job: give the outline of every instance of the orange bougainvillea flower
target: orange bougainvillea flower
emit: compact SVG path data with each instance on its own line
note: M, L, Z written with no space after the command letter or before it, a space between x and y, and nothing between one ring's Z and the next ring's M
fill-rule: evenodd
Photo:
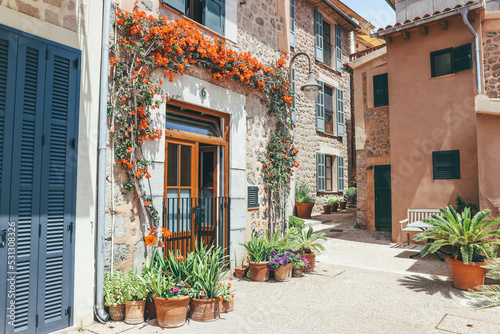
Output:
M169 228L162 227L162 236L166 238L168 238L172 237L172 233L167 229Z
M185 260L185 258L181 255L180 255L175 259L180 262L181 262Z
M157 237L153 235L149 234L149 235L145 237L145 244L146 246L150 246L156 244Z

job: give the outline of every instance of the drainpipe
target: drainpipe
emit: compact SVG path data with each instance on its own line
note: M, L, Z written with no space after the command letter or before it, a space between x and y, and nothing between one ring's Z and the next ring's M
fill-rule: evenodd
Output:
M110 19L111 5L111 0L103 0L103 14L102 35L101 58L100 81L99 114L98 171L98 183L97 188L98 192L97 201L97 221L96 250L95 254L96 258L96 274L95 283L96 295L94 311L96 319L101 323L105 323L110 317L104 309L104 297L103 293L104 275L104 251L105 215L106 158L107 130L107 96L108 92L109 52Z
M469 9L468 7L462 7L459 9L462 16L464 22L473 36L474 38L475 52L476 74L477 93L482 95L482 84L480 68L481 69L480 59L479 44L479 40L478 35L470 23L467 17L467 16Z

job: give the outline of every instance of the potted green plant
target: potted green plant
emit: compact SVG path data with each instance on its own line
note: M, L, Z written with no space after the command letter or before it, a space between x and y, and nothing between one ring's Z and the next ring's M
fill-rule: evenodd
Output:
M227 282L229 283L222 284L221 305L221 313L226 313L234 311L234 294L231 290L231 283Z
M302 277L304 269L308 267L309 267L309 263L308 259L304 256L302 256L300 252L294 252L292 256L293 265L292 272L292 277L299 278L297 277Z
M344 193L341 197L340 195L339 202L339 209L343 210L346 209L347 201L346 196L345 198L345 194Z
M313 233L312 226L306 231L305 229L301 231L297 234L292 236L292 239L297 243L302 254L306 257L309 262L310 266L304 269L304 271L309 272L315 270L315 257L320 251L324 250L324 246L318 240L326 240L326 237L324 233Z
M269 270L267 258L269 254L271 249L269 244L266 238L252 236L247 243L239 243L246 249L249 262L249 270L252 281L260 282L264 282L268 280L269 276Z
M270 270L274 271L274 276L275 280L279 282L283 282L290 281L292 276L293 260L293 254L294 254L293 250L289 250L277 249L278 250L273 250L270 254L268 258Z
M119 271L115 271L112 273L106 273L104 279L103 290L104 294L105 304L109 309L109 313L111 320L120 321L124 319L125 315L125 293L126 277L124 273Z
M147 283L140 274L132 270L130 270L126 276L126 280L124 288L125 304L125 323L130 324L139 324L143 322L144 318L146 299L149 294L149 289Z
M305 182L302 182L297 185L296 189L295 200L296 198L297 216L300 218L311 218L311 215L315 202L313 198L309 196L311 190L309 184Z
M496 307L500 306L500 285L482 285L475 288L467 293L466 294L467 297L472 299L471 303L475 308L480 309ZM483 268L490 270L486 273L486 277L497 280L500 280L500 258L493 259L487 260L487 265Z
M335 212L339 211L338 210L340 199L340 197L336 196L335 196L328 198L328 203L331 207L331 211Z
M456 246L457 253L447 258L451 267L453 284L457 289L467 290L483 284L485 275L484 259L493 257L497 254L492 246L500 243L500 230L489 230L490 228L499 223L499 219L485 220L491 211L487 210L482 211L471 217L471 209L466 207L461 214L457 213L451 205L444 209L440 209L442 216L433 215L423 221L432 226L425 231L415 235L414 240L419 241L428 241L421 253L422 256L438 251L442 247L447 245Z
M351 187L346 190L344 196L345 196L347 201L349 201L350 204L354 204L356 200L357 196L357 188L355 187Z

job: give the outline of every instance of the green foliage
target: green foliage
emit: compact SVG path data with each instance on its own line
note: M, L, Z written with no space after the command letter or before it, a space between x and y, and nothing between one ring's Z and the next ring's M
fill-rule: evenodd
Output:
M322 240L326 240L326 237L324 233L313 233L312 227L308 227L310 228L306 231L305 229L301 231L296 235L292 235L291 237L294 242L296 242L299 250L305 253L313 253L317 254L324 250L324 246L317 241Z
M355 200L357 196L357 188L353 187L349 188L345 191L344 195L346 199L347 200Z
M199 291L202 290L207 298L210 299L217 298L221 296L223 292L223 287L220 283L224 275L223 268L227 257L224 253L224 248L212 246L209 247L202 244L196 246L193 263L192 276L193 286L196 291L196 298L200 298Z
M328 198L328 204L330 205L339 204L340 200L340 197L336 196L335 196Z
M127 279L126 275L122 272L118 271L114 271L113 273L105 273L103 288L105 303L106 306L114 306L123 305L125 302L125 288L127 283Z
M310 191L311 193L311 188L309 184L307 182L303 181L296 186L296 190L295 194L296 202L301 203L314 203L314 199L309 196Z
M425 219L423 221L433 226L427 230L416 235L413 240L419 241L434 240L431 242L427 243L422 252L422 256L435 252L445 245L457 246L460 250L460 259L466 264L473 262L482 262L484 256L488 258L494 257L496 252L492 246L500 243L500 230L495 230L487 231L492 227L500 222L500 219L487 220L483 219L490 214L490 210L481 211L471 218L471 209L465 208L463 213L458 214L452 206L449 206L445 209L440 209L443 216L434 215L430 218Z
M305 228L305 221L297 217L293 216L289 216L289 227L290 229L295 228L299 230L301 230Z
M479 309L496 307L500 306L500 285L485 285L474 288L467 293L466 292L466 296L472 299L470 303L473 307ZM484 268L491 270L485 275L492 279L500 280L500 259L496 258L498 259L489 260Z
M463 198L458 195L457 196L455 200L456 205L456 209L457 213L461 213L464 212L465 208L469 208L471 210L471 214L474 215L479 212L479 209L477 205L472 203L466 203L463 199Z
M244 247L251 262L263 262L267 261L267 257L272 249L268 242L265 238L258 237L253 235L247 243L240 243L240 245Z
M171 276L168 276L160 270L155 270L145 275L145 280L149 286L152 292L156 297L165 298L170 298L181 297L193 294L193 289L182 281L175 278Z
M146 300L150 292L148 285L144 278L136 272L131 269L126 276L125 280L126 280L123 292L126 300L135 301Z
M178 250L177 252L170 252L166 257L164 263L164 271L168 272L170 276L185 282L190 282L194 262L196 258L194 253L187 254L185 259Z

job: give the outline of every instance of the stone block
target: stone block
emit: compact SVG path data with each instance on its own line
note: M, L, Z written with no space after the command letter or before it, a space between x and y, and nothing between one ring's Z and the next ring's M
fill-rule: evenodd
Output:
M63 18L63 27L69 30L76 32L78 32L78 20L76 16L74 15L65 15Z
M124 261L128 259L130 255L130 251L129 247L125 244L115 244L114 247L114 253L113 255L114 259L114 263L119 263Z
M41 18L40 15L40 10L36 7L27 3L24 1L20 0L16 0L17 10L20 12L36 18Z

